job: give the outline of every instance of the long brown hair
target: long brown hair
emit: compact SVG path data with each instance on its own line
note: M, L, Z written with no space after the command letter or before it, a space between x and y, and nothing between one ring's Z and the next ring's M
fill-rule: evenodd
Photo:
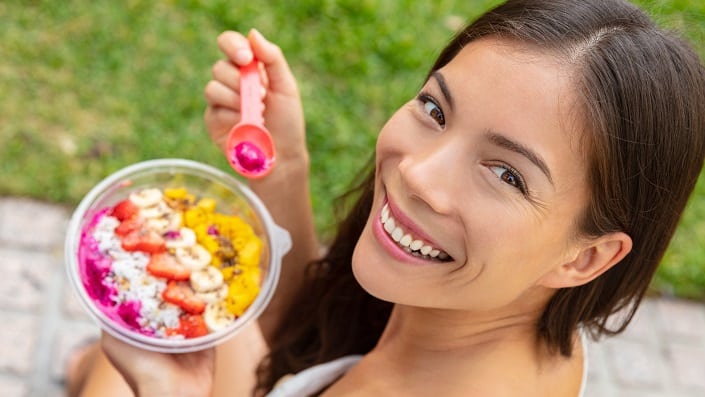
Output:
M638 8L622 0L510 0L483 15L458 34L441 53L431 71L444 67L470 41L489 36L510 40L556 57L574 72L574 85L579 98L577 106L579 120L584 127L582 142L587 153L590 194L589 206L575 225L579 236L594 237L616 231L626 232L633 240L632 252L612 269L586 285L558 290L547 305L537 326L539 338L553 350L570 357L575 330L581 325L594 336L619 333L628 325L643 296L672 236L702 167L705 154L705 70L691 47L676 36L660 29ZM283 322L268 357L260 364L258 392L268 391L281 376L349 354L365 354L373 348L387 321L392 306L367 294L355 281L351 268L352 253L371 210L374 170L351 194L357 199L342 223L327 255L309 266L310 284L298 298L295 308ZM620 311L626 314L617 322L607 323L609 316Z

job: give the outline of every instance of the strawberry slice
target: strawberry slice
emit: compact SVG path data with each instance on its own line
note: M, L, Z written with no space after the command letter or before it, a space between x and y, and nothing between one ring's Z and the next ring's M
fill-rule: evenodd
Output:
M127 251L140 251L152 254L162 253L162 252L166 251L166 247L164 238L156 232L152 230L142 228L140 229L133 230L123 237L121 243L123 249Z
M192 271L187 267L179 263L173 256L166 253L156 253L151 256L146 268L149 273L156 277L166 278L170 280L183 281L189 280Z
M182 335L186 338L193 338L206 335L208 334L208 329L206 325L205 321L202 315L186 314L180 317L179 322L179 326L177 332Z
M168 282L166 289L162 292L162 299L167 302L177 305L187 312L193 314L200 314L205 310L206 304L205 302L196 297L192 289L185 283L182 283L173 280Z
M133 232L144 228L144 222L141 218L137 217L134 217L123 220L115 229L115 234L120 237L124 237Z
M128 198L117 203L111 210L110 214L122 222L128 219L135 217L139 213L139 208L132 202Z

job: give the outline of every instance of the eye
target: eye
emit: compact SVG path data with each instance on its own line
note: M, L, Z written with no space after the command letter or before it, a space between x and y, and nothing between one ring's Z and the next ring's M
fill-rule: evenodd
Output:
M444 114L442 110L435 99L431 96L427 94L421 93L417 98L421 103L423 107L423 111L431 117L439 126L444 127L445 125L445 118Z
M519 190L522 194L526 195L528 190L524 181L518 171L511 167L507 165L490 165L489 168L500 180L510 185Z

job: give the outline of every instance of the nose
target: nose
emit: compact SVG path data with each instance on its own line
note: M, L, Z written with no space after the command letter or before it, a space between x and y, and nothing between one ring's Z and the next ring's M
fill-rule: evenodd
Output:
M462 167L460 147L448 141L440 140L433 144L425 146L403 156L398 165L402 185L409 196L422 202L435 212L441 214L447 214L451 212L453 200L459 196L457 187L465 183L459 177L459 167Z

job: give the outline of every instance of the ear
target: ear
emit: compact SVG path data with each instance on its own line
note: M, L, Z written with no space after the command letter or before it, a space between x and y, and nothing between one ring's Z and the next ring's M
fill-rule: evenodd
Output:
M628 234L621 232L614 232L599 237L590 241L574 256L567 262L554 269L540 280L540 284L549 288L564 288L573 287L585 284L600 276L623 259L632 250L632 240Z

